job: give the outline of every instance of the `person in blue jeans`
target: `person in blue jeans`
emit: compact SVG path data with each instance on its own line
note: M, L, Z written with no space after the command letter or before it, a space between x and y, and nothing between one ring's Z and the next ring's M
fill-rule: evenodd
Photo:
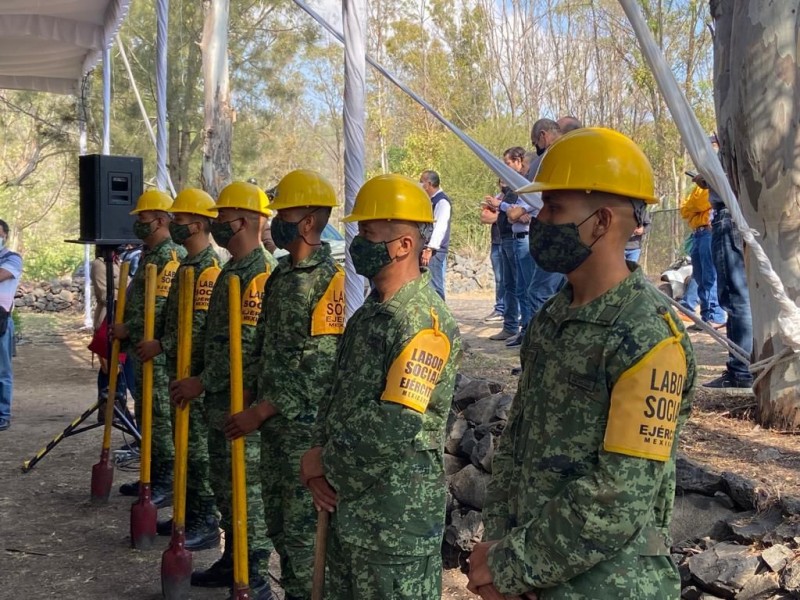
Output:
M486 322L502 322L505 310L503 271L503 261L500 230L497 221L498 215L497 211L484 202L482 206L480 219L482 223L491 225L491 244L490 257L495 283L495 302L492 312L483 319Z
M717 278L717 289L719 304L727 314L727 338L743 349L747 355L752 355L753 345L753 333L751 309L745 269L744 244L741 234L733 222L730 213L715 190L709 188L711 204L713 211L711 246ZM729 353L726 369L721 376L703 385L710 388L748 388L752 386L753 378L747 363ZM694 180L700 187L708 187L701 175Z
M533 260L529 252L528 233L529 223L508 217L513 209L518 208L523 212L529 210L510 189L504 187L504 194L501 200L487 196L485 200L489 205L498 210L498 225L501 236L501 249L503 260L504 304L503 330L489 337L490 340L505 341L507 346L516 346L521 343L520 326L524 330L531 317L528 289L531 283L533 274ZM525 150L521 147L511 147L504 152L503 159L506 165L522 173Z
M726 320L726 316L718 301L717 276L714 257L712 250L712 235L711 226L697 228L693 233L693 240L691 253L692 265L692 280L696 282L697 288L697 294L700 305L702 320L712 325L723 325Z
M14 326L11 314L13 307L15 294L22 274L23 262L20 255L10 250L6 245L9 232L9 225L4 221L0 219L0 310L0 359L0 431L7 430L10 426L13 390L13 378L12 357L14 349Z

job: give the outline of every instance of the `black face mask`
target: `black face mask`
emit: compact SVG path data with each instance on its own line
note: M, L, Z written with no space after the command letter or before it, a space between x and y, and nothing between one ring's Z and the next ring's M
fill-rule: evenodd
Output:
M232 224L235 221L243 219L236 219L233 221L225 222L212 222L211 229L212 235L219 246L227 249L229 244L233 237L241 231L245 227L240 227L237 231L233 231Z
M536 152L537 156L540 156L544 154L546 150L546 148L541 148L537 145L535 145Z
M579 227L595 215L597 210L578 224L570 223L556 225L543 223L537 219L531 219L529 234L529 246L531 254L538 266L549 272L567 274L575 270L588 259L592 252L592 247L600 238L594 241L591 246L586 245L580 238Z

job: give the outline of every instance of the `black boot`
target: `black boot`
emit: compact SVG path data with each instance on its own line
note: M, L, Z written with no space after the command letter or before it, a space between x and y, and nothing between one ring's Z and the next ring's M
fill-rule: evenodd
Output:
M277 600L277 596L274 595L270 585L269 580L259 575L251 575L249 584L250 590L250 600ZM230 598L235 599L233 595Z
M218 546L220 538L219 526L219 522L213 514L209 514L204 517L194 517L187 524L185 535L185 546L188 550L197 551L209 549Z
M167 481L160 480L158 481L154 481L152 485L152 494L151 499L154 505L158 508L163 508L171 506L173 497L172 481L167 482Z
M134 482L126 483L121 485L119 489L119 493L124 496L139 497L139 481Z
M199 587L231 587L233 584L233 553L232 534L227 532L225 538L225 545L223 553L221 557L205 571L194 571L191 576L191 585Z
M158 520L156 528L157 534L159 536L171 536L172 532L173 524L173 518Z

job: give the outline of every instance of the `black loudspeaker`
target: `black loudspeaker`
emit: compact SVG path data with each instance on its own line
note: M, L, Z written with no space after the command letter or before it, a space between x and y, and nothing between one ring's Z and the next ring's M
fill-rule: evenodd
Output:
M100 155L99 154L79 156L80 214L80 242L108 245L116 245L138 241L133 234L133 224L135 217L129 214L135 207L137 201L143 190L143 160L138 157Z

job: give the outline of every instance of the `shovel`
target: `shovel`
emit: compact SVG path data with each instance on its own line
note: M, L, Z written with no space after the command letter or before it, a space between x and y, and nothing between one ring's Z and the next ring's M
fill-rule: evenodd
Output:
M231 442L232 486L233 549L234 567L234 583L232 599L237 600L250 600L248 566L246 484L244 452L245 437L239 437ZM230 344L230 389L231 393L230 414L237 414L243 410L243 380L241 334L241 300L240 279L234 275L228 281L228 287Z
M162 555L161 570L162 596L168 600L184 600L189 597L192 568L192 553L185 548L186 493L187 475L189 412L189 404L185 403L175 409L175 449L173 503L173 526L170 544ZM178 339L177 360L177 379L181 380L191 376L192 331L194 292L194 269L190 267L181 270L179 281Z
M112 346L109 364L109 391L104 410L105 417L103 437L99 462L93 466L91 481L91 500L95 503L104 503L108 501L113 481L113 466L109 461L111 434L114 415L115 395L117 383L119 366L120 340L114 339ZM123 324L126 298L126 286L130 264L126 262L121 265L115 317L115 324ZM111 311L111 305L106 309ZM113 278L110 284L113 285Z
M153 394L153 364L152 359L143 363L142 368L143 380L142 399L140 473L139 498L131 507L130 531L132 548L146 550L151 548L156 538L157 508L152 501L151 472L151 449ZM144 325L144 341L150 341L154 338L155 320L155 302L157 267L153 264L147 264L146 270Z
M316 532L314 558L311 598L311 600L323 600L325 572L326 550L328 529L330 518L330 513L325 509L318 511L318 516Z

